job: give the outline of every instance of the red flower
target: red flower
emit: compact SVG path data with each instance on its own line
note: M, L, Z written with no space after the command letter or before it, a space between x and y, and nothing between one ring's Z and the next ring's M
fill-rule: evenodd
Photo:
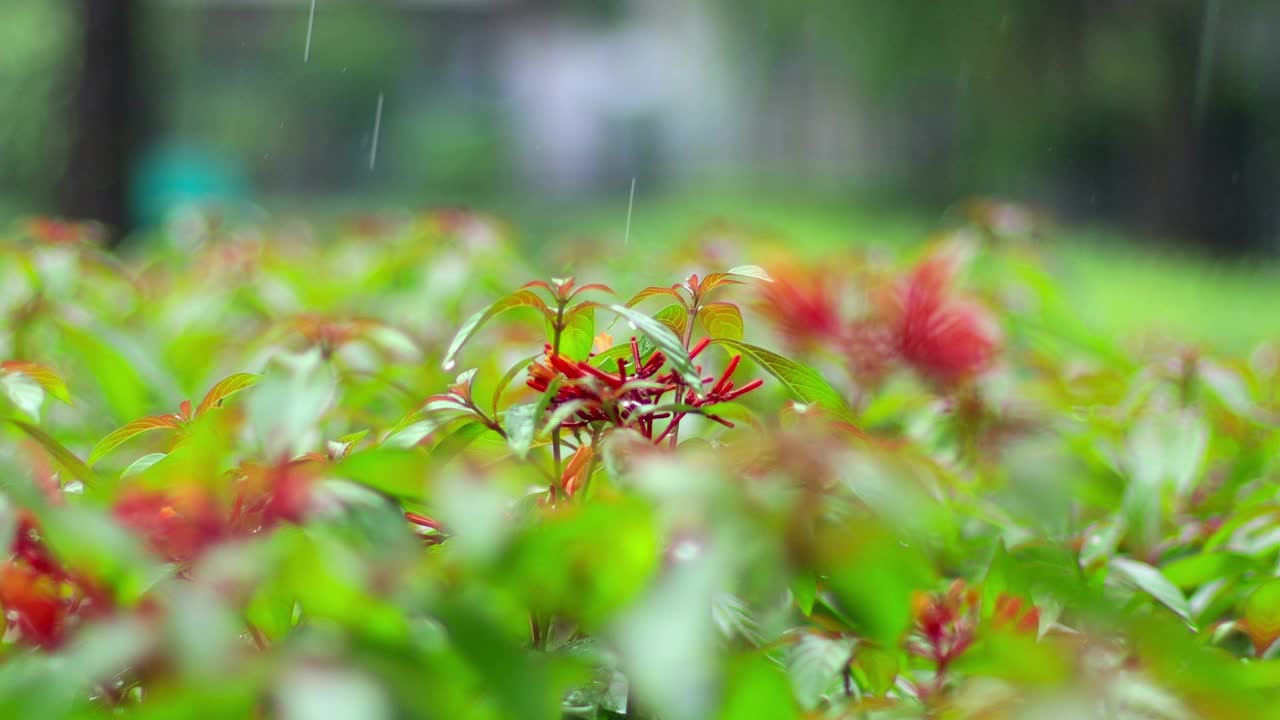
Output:
M980 599L976 590L967 587L963 581L956 579L944 594L916 593L912 599L912 613L914 620L913 636L906 645L909 651L934 662L940 672L944 671L948 664L967 650L973 641L977 622L977 611Z
M86 579L71 574L60 565L39 539L34 517L24 511L20 516L19 526L10 546L13 557L0 566L0 603L8 629L18 631L20 641L26 645L48 649L59 646L79 620L89 615L100 614L111 607L110 600L104 592Z
M189 564L206 549L226 537L228 532L225 520L211 496L195 487L166 492L133 488L125 491L115 504L113 514L120 523L144 538L155 553L174 563Z
M232 510L231 525L240 534L250 534L271 528L282 523L303 521L311 508L313 483L320 463L316 458L306 456L294 460L277 462L271 465L246 464L239 482L235 504Z
M994 610L993 625L998 628L1003 627L1010 628L1017 632L1027 634L1033 634L1038 631L1040 618L1039 609L1017 597L1002 592L996 599Z
M568 403L576 403L577 410L561 423L562 428L578 428L599 422L621 427L633 427L658 445L675 431L682 419L690 414L689 410L655 412L651 410L671 401L662 399L669 393L676 392L676 401L695 409L733 400L761 386L763 381L756 379L737 387L732 377L741 360L740 356L732 356L718 380L715 376L700 378L704 388L684 387L683 380L674 369L666 369L667 359L662 351L654 349L645 360L641 355L637 338L630 340L631 359L616 358L616 371L607 371L596 367L587 361L574 361L553 352L547 345L545 362L534 361L529 367L526 385L543 394L559 379L560 383L548 406L553 411ZM689 351L689 357L694 360L711 342L705 337ZM733 423L715 414L699 411L703 417L731 428ZM667 420L665 429L655 434L656 420ZM701 376L703 366L697 365L694 371Z
M952 290L955 267L950 257L936 256L921 263L895 288L888 314L898 356L922 376L944 387L960 384L989 368L997 352L1000 336L998 326L989 312L972 301L955 295Z
M792 272L775 272L773 282L761 284L763 300L758 306L759 311L772 321L786 342L799 350L809 349L841 336L844 323L841 315L840 302L837 292L828 279L817 273Z
M49 648L58 645L62 639L69 612L68 604L61 597L60 581L53 577L16 562L9 562L0 569L0 602L11 625L19 630L24 641L35 646Z

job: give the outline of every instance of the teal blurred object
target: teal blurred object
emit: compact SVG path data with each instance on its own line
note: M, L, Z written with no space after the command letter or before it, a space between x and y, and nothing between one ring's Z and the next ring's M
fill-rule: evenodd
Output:
M144 227L152 227L163 222L175 208L192 204L232 208L247 204L250 196L249 185L242 172L210 150L197 145L184 145L174 144L155 147L144 154L136 167L131 199L132 211L139 224Z

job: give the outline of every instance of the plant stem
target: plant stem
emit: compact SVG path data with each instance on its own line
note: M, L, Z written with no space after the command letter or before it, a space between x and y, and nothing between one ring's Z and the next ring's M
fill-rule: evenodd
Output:
M687 319L687 329L684 339L684 347L687 352L691 346L694 328L700 298L695 294L692 299ZM673 449L678 446L679 430L679 421L683 418L683 413L673 413L671 421L667 429L663 434L670 433L669 447ZM683 402L685 387L682 380L677 385L675 400L677 404Z
M543 633L538 618L534 612L530 612L529 619L532 646L535 650L539 650L543 649L544 641Z
M562 475L561 427L557 426L552 431L552 443L555 481L552 486L551 491L552 498L555 498L557 491L556 486ZM554 358L559 355L562 332L564 325L564 317L565 301L559 299L553 329L552 353Z

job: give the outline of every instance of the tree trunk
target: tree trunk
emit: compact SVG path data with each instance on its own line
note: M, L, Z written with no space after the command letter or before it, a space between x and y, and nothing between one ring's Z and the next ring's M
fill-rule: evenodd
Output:
M107 225L113 244L132 228L129 206L129 179L137 129L132 110L137 106L134 38L137 4L136 0L80 0L81 59L74 81L70 158L58 192L59 212L71 218L97 220Z

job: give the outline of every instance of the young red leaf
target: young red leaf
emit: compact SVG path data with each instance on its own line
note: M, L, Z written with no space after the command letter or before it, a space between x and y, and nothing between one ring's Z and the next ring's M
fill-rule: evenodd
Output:
M574 453L565 467L561 479L561 487L567 496L571 496L585 484L587 471L594 453L592 446L588 445L582 445Z
M572 300L582 293L588 291L596 291L605 293L611 295L616 295L615 291L607 285L596 283L590 283L579 287L570 294L568 299Z

